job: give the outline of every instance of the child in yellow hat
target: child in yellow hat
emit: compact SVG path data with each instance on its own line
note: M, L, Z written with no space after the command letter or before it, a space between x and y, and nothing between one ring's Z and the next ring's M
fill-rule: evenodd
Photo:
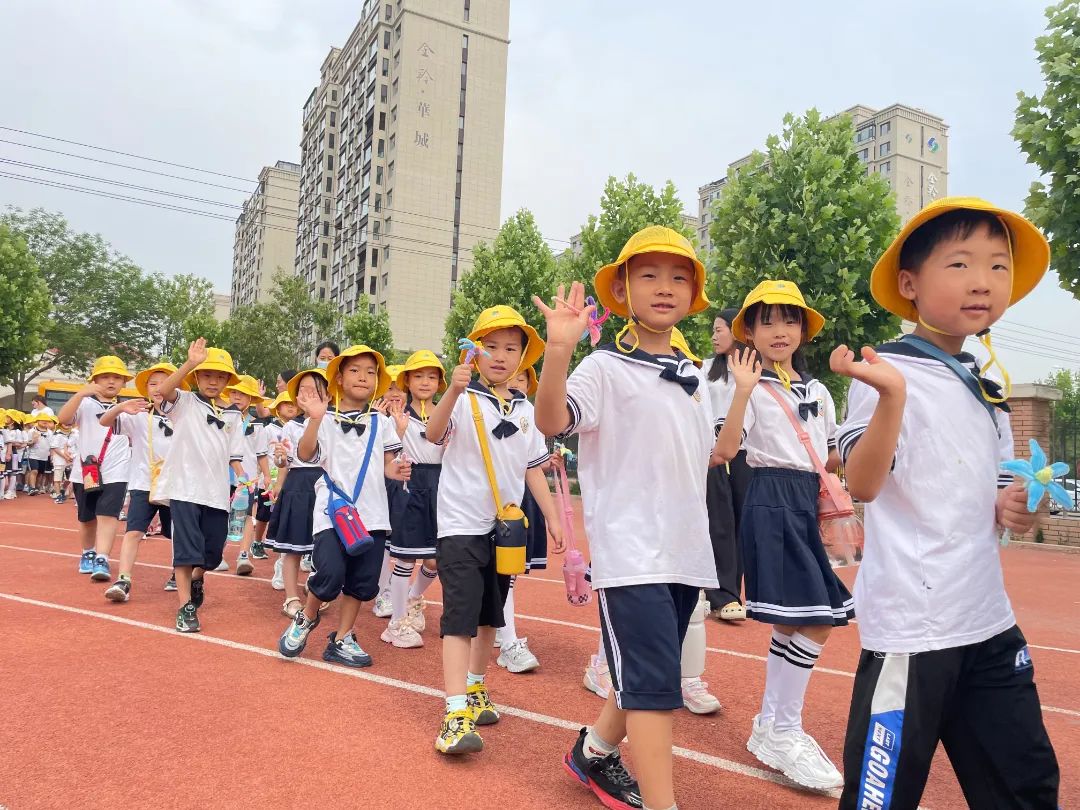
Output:
M72 455L70 451L71 442L69 433L57 423L57 428L52 434L50 441L50 461L52 469L53 487L51 493L55 502L60 505L66 501L66 473L72 462Z
M172 538L171 510L167 506L151 500L153 484L170 450L173 431L172 423L161 411L162 399L158 389L178 368L169 362L160 362L142 370L135 376L134 386L143 397L128 400L115 405L100 416L100 423L129 440L132 450L129 484L129 501L126 530L122 540L118 576L116 580L104 593L109 601L124 603L130 598L134 568L140 545L156 515L160 521L162 536Z
M27 483L30 495L36 495L48 488L44 477L48 469L50 444L56 420L51 413L39 412L31 416L33 426L29 433L26 453L29 463L29 469L27 475Z
M251 407L261 405L266 401L263 384L250 375L239 376L239 381L225 389L232 407L238 410L241 415L245 449L242 464L244 471L244 477L237 481L237 486L248 486L250 490L249 505L244 522L244 528L236 563L235 573L240 576L250 575L254 569L253 559L267 559L262 542L266 535L271 510L268 492L271 481L269 462L269 446L264 422L250 412Z
M1001 382L982 377L995 360L988 332L1010 307L1033 289L1048 269L1050 250L1044 235L1022 216L977 198L949 197L932 202L907 223L873 269L870 289L879 306L916 324L914 334L862 353L867 362L858 364L850 351L833 357L833 369L855 377L848 396L848 415L837 436L850 492L865 503L865 552L855 584L861 647L844 750L845 781L840 808L864 807L888 785L892 791L892 807L918 805L939 740L943 740L966 798L971 807L1058 807L1059 767L1043 722L1030 654L1004 587L997 534L1005 528L1021 535L1032 527L1036 516L1027 510L1025 488L999 472L1001 462L1014 456L1008 409L1008 377L1001 368ZM973 335L990 351L990 362L982 367L963 347Z
M434 747L443 754L459 754L480 751L484 744L475 726L495 723L500 719L484 681L496 629L504 624L503 610L511 577L497 570L496 531L499 518L518 518L526 485L546 511L558 551L562 550L561 533L541 467L549 455L545 442L535 423L533 406L521 391L511 391L508 384L520 370L534 365L544 352L544 341L514 308L500 305L482 311L467 338L479 348L463 349L446 393L431 413L425 430L427 441L445 445L438 495L437 561L443 589L444 610L440 624L447 709Z
M689 315L706 309L705 269L688 240L670 228L651 226L631 236L615 262L600 268L593 280L597 299L614 314L629 320L613 344L596 348L567 378L571 357L592 316L582 284L574 282L567 297L561 287L552 307L535 298L547 321L548 347L536 397L537 426L548 436L579 435L579 477L590 546L593 582L598 595L612 683L606 704L591 729L583 730L565 758L566 768L610 806L670 808L675 802L672 767L672 711L683 706L681 644L703 588L716 587L704 490L715 426L704 376L691 359L672 346L673 329ZM617 748L627 735L633 748L639 787L621 762Z
M395 364L386 367L390 382L389 389L378 399L370 406L395 424L401 439L408 393L397 383L404 366ZM384 560L379 582L379 591L372 608L374 615L380 618L388 618L394 614L391 592L391 580L395 565L392 561L389 544L384 551ZM392 523L403 510L408 496L404 483L393 479L387 479L386 486Z
M57 417L60 424L71 425L78 430L78 443L72 473L83 552L79 564L79 572L90 574L92 580L104 582L110 579L108 557L113 546L119 514L123 507L129 473L130 447L126 437L115 435L113 430L100 424L100 416L112 406L124 385L132 377L121 358L109 355L96 358L87 386L75 393L62 407ZM99 470L100 481L90 474L91 470ZM96 466L85 464L86 460L92 460Z
M199 632L202 627L197 613L205 598L204 574L206 570L215 570L221 562L227 534L230 504L229 469L241 480L246 476L241 461L246 450L241 415L236 408L224 408L219 404L226 387L239 381L229 352L208 345L201 336L190 344L186 361L160 385L161 412L171 419L174 431L168 457L164 461L157 483L158 500L169 503L173 530L173 564L180 607L176 617L177 632ZM180 390L185 381L193 390Z

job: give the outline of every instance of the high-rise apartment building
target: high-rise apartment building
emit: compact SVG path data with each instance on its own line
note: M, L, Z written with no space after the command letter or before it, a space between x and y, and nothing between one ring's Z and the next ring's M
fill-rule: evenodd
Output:
M258 189L244 202L242 212L236 219L231 287L231 307L237 307L265 300L273 284L274 275L279 272L292 273L294 264L300 172L299 164L279 160L274 166L266 166L260 171Z
M455 284L471 266L471 250L476 241L493 240L499 227L510 0L365 0L359 22L341 48L331 48L322 65L320 82L304 104L299 219L295 248L295 269L307 282L312 297L332 300L344 316L353 313L364 295L372 312L386 308L399 349L435 348L442 344L444 322Z
M921 208L938 197L947 195L948 142L946 125L942 119L919 109L900 104L895 104L880 111L859 104L841 113L851 116L855 129L853 150L866 165L867 173L877 172L888 181L894 192L897 210L903 223L907 221ZM710 208L722 193L728 177L724 177L699 188L699 214L698 237L703 253L709 250ZM737 171L750 161L750 155L730 164L727 169Z

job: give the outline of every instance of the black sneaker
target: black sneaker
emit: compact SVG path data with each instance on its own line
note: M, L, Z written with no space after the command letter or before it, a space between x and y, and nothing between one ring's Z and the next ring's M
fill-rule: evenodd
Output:
M175 573L173 573L164 585L164 591L171 592L175 592L177 588Z
M201 631L200 625L195 604L191 600L178 610L176 621L176 630L183 633L192 633Z
M618 750L604 757L588 758L584 752L584 744L587 734L587 728L582 728L579 733L579 738L571 750L564 756L564 768L592 791L607 808L638 810L644 807L637 781L630 774L622 763Z
M129 598L131 588L131 584L130 580L121 578L106 590L105 597L109 600L115 602L126 602Z
M191 585L191 601L196 609L200 608L204 601L205 596L204 589L204 581L201 579L193 579Z
M269 555L266 553L264 543L256 541L251 545L250 556L254 559L262 560L265 559L269 559Z

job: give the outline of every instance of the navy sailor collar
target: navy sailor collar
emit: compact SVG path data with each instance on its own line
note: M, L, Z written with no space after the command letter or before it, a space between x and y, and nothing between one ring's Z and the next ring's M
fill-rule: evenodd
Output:
M889 354L916 358L944 365L941 361L923 351L917 346L911 343L900 341L894 341L877 346L876 351L880 354ZM980 367L976 358L968 352L961 352L953 356L981 382L984 389L993 397L1000 397L1002 392L1002 385L995 380L982 376ZM1012 412L1008 402L994 402L994 406L1007 413Z
M701 381L696 365L680 350L673 347L671 355L653 355L637 347L627 352L614 342L597 347L596 351L620 358L624 361L660 370L659 378L680 385L688 395L695 395Z

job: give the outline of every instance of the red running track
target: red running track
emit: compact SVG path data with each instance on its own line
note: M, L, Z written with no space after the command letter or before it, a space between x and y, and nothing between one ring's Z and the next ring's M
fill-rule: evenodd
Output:
M417 650L396 650L377 639L385 623L364 609L357 624L357 639L376 658L373 668L357 672L327 665L320 658L325 633L335 625L332 606L301 660L285 661L276 654L276 640L287 622L280 612L281 594L270 589L271 561L260 562L253 577L210 576L200 635L182 636L173 630L176 596L162 591L171 553L166 540L144 542L130 602L116 605L103 599L105 586L76 573L78 546L73 506L24 496L0 504L0 619L5 645L0 661L0 806L13 810L36 808L195 807L225 808L322 806L404 808L598 808L600 803L564 773L559 762L579 726L592 722L602 703L581 686L582 670L598 641L596 608L568 606L557 567L517 581L518 628L543 664L537 672L513 676L492 663L488 673L493 698L504 711L502 723L484 730L486 751L460 760L442 757L431 746L442 715L438 583L429 592L427 646ZM769 628L752 622L731 626L708 621L707 679L725 707L718 715L700 718L682 710L676 716L676 783L680 808L835 808L835 798L796 790L744 750L751 719L759 706ZM1034 658L1045 720L1062 766L1062 807L1080 803L1076 750L1080 750L1080 695L1073 680L1080 660L1079 555L1013 546L1003 552L1008 588ZM858 647L857 631L853 627L833 633L809 686L804 724L838 764ZM965 806L947 761L939 751L922 804L932 810Z

